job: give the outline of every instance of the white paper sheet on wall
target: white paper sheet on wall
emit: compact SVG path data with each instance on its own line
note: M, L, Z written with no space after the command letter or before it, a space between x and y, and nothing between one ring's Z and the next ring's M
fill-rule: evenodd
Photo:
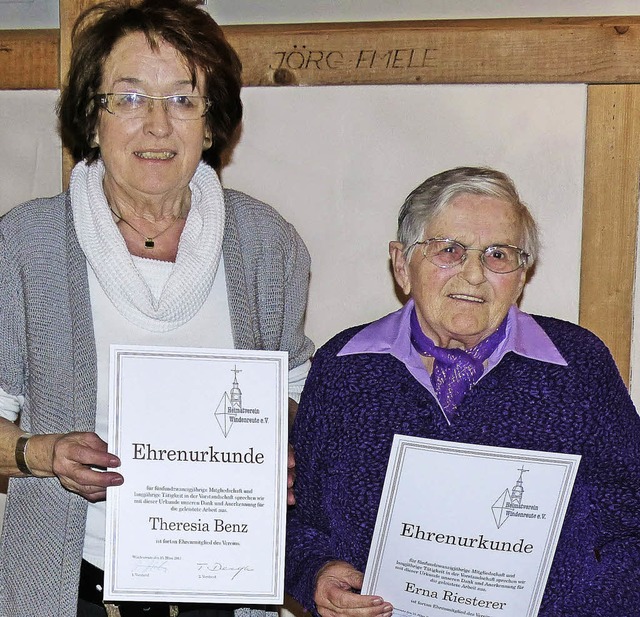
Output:
M313 263L306 331L318 345L345 327L369 321L399 308L388 261L387 243L395 237L397 213L407 193L429 176L458 165L488 165L509 173L542 229L543 250L536 272L526 290L521 307L530 312L546 314L577 322L578 312L586 103L586 88L582 85L438 85L434 86L378 86L246 88L243 94L245 109L244 131L230 164L223 172L223 184L246 192L273 205L298 229L310 250Z
M0 215L19 203L35 197L55 195L61 191L61 148L56 129L55 104L58 97L58 91L0 91L0 182Z

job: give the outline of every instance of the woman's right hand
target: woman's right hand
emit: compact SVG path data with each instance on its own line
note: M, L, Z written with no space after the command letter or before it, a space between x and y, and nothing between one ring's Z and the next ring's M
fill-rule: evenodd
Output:
M393 606L378 596L362 595L355 593L362 588L363 575L350 564L343 561L335 561L327 564L321 569L317 577L316 589L314 598L318 613L323 617L391 617Z
M115 472L101 470L110 467L120 467L120 459L107 451L107 445L97 434L90 432L72 432L66 434L34 435L29 440L27 461L35 476L56 476L64 488L81 496L91 502L105 500L107 487L121 485L124 481L123 475Z

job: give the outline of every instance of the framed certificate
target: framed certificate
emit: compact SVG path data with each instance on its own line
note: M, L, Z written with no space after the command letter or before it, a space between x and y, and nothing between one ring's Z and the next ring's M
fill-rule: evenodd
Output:
M111 346L109 449L120 458L124 485L107 489L104 598L108 600L258 604L280 604L283 600L283 586L287 472L288 361L286 352L277 352L122 346Z
M532 617L537 615L579 463L580 456L455 443L395 435L363 585L362 593L379 595L394 605L394 614L433 617L448 613L486 617L513 615Z

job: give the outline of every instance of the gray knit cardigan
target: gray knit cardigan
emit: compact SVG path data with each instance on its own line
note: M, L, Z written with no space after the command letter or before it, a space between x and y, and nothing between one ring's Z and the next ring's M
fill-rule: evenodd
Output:
M68 192L52 198L38 199L20 205L0 219L0 385L6 392L26 397L19 421L22 429L34 433L59 433L94 430L97 381L96 355L86 263L75 233ZM223 248L233 335L236 348L288 350L290 369L303 363L312 355L313 345L303 332L310 262L307 249L293 227L271 207L241 193L225 189L226 215ZM62 488L57 478L13 478L10 482L0 545L0 616L5 617L75 617L80 564L82 556L87 505L84 499Z

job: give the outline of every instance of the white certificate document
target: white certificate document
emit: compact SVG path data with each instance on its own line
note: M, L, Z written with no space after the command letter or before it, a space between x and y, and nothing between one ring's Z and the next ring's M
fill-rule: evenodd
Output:
M394 605L394 615L437 617L453 614L480 617L508 616L533 617L537 615L581 456L446 442L395 435L366 570L362 593L379 595Z
M283 602L284 552L287 481L288 355L284 352L126 346L111 346L109 450L120 458L124 485L107 489L104 599L108 600L253 604L279 604Z

